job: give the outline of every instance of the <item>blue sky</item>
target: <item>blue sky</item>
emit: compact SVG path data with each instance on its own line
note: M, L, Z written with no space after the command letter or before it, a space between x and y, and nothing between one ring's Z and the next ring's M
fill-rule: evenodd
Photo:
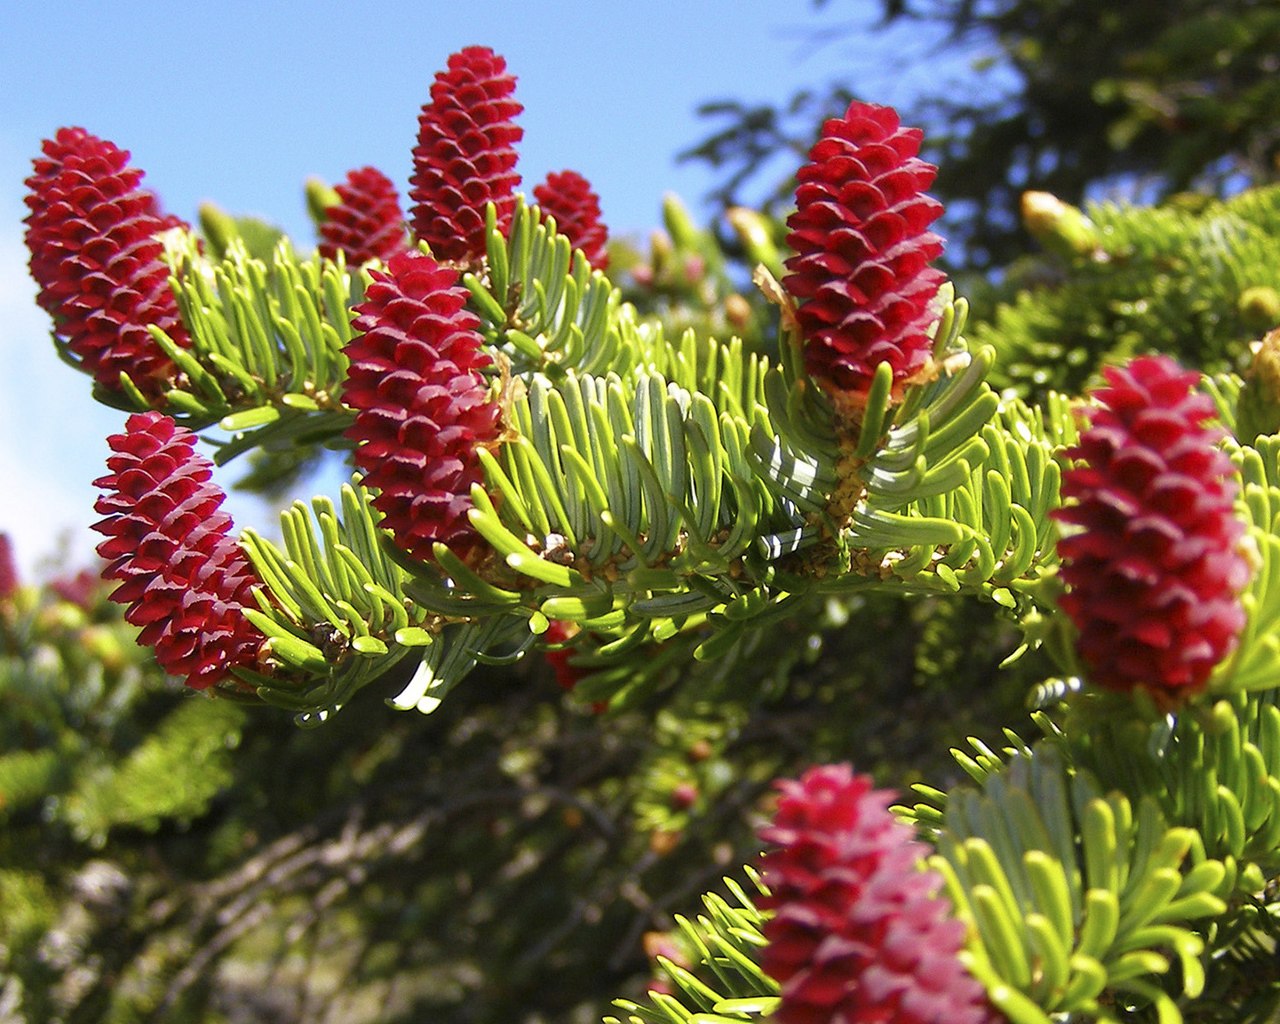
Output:
M309 175L337 181L351 168L373 163L405 190L419 113L434 75L457 48L487 44L506 57L524 107L520 168L528 187L553 170L572 168L586 175L601 196L605 220L614 232L643 235L658 222L662 193L674 190L694 204L712 183L702 166L676 164L675 154L710 130L694 113L699 102L716 98L783 101L800 87L850 74L867 100L901 102L915 77L885 60L885 43L815 43L813 34L850 21L871 24L877 4L855 0L816 13L806 0L598 2L350 2L194 4L9 0L0 11L0 61L8 79L0 100L0 530L12 536L24 572L58 552L85 559L95 543L92 480L103 472L106 434L119 430L123 417L90 401L88 381L58 362L48 341L49 322L35 304L22 241L23 184L42 140L62 125L79 125L128 149L169 211L193 220L198 203L209 198L235 213L263 215L306 243L312 241L301 190ZM269 520L263 510L232 496L236 521L261 526Z

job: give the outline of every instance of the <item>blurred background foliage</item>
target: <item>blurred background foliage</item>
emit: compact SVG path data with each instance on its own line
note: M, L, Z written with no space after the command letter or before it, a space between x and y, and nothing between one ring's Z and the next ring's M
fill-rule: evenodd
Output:
M5 976L0 1021L403 1021L596 1020L613 995L638 992L654 978L644 952L673 919L753 853L751 829L773 778L810 762L852 757L894 785L955 776L938 733L954 741L1015 715L1031 678L995 671L1014 634L983 605L872 598L794 618L718 684L684 663L669 668L647 700L622 713L600 712L561 692L545 662L478 677L429 717L393 713L375 700L359 701L320 729L300 730L285 716L176 691L152 666L100 586L88 578L70 601L59 584L20 587L1 605L0 698L7 712L0 724L0 966ZM921 728L947 706L946 729ZM957 644L957 629L984 642Z
M162 679L92 573L65 566L0 596L0 1023L434 1021L444 1024L598 1021L612 998L663 984L650 955L679 956L665 934L725 874L756 855L752 828L767 808L770 780L825 760L850 760L888 786L956 781L948 747L1022 723L1027 696L1046 671L1033 652L1002 669L1018 635L992 605L934 597L910 601L879 594L814 606L761 636L749 656L729 664L646 658L647 681L625 708L603 711L576 697L541 658L479 674L431 716L395 714L376 700L358 701L320 729L300 730L282 713L210 701ZM1264 1L884 0L881 27L921 22L943 30L938 60L964 69L970 89L926 76L903 121L923 126L947 213L950 268L976 305L968 336L1000 351L994 384L1035 399L1051 387L1077 393L1102 362L1154 347L1208 367L1244 369L1252 341L1280 321L1280 203L1265 185L1278 177L1280 11ZM786 151L798 166L825 117L842 112L857 83L828 82L766 108L721 99L707 105L709 138L686 155L720 168L722 215L700 225L672 198L652 239L614 247L627 298L668 325L764 345L771 313L748 280L758 262L780 271L789 180L767 180L769 158ZM269 495L300 467L290 451L265 457L239 485ZM1027 189L1052 193L1062 203L1025 218L1020 198ZM1156 206L1080 206L1105 197L1131 197ZM846 42L874 52L876 31ZM378 684L391 697L404 680Z
M954 268L994 272L1026 252L1029 242L1018 217L1020 197L1025 189L1045 190L1073 204L1114 193L1154 203L1188 190L1221 196L1280 177L1280 128L1275 117L1280 101L1280 9L1266 0L1125 0L879 0L882 30L911 23L939 43L926 60L938 65L932 78L917 67L897 67L893 49L879 51L876 31L852 20L842 43L866 67L920 76L915 100L898 106L905 122L925 128L924 155L941 168L934 192L949 208L942 222ZM711 163L724 175L715 197L724 205L761 205L784 213L792 190L788 180L761 180L777 151L793 152L798 167L823 119L843 113L852 97L875 102L851 79L820 83L773 104L746 104L731 98L711 100L702 110L716 129L682 157ZM862 10L856 0L816 0L816 8Z

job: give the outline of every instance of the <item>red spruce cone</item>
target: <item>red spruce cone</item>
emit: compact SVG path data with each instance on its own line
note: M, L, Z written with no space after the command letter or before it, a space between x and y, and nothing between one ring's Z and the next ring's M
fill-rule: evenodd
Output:
M496 204L499 226L505 233L513 213L515 188L519 182L515 145L524 133L512 120L524 109L513 97L516 79L507 72L505 60L486 47L470 47L450 56L447 69L437 74L431 89L431 102L422 108L418 144L414 151L414 173L411 179L412 226L417 239L427 241L436 260L461 262L481 258L485 252L485 211L488 201Z
M1060 539L1061 575L1068 588L1059 603L1078 629L1077 647L1094 683L1125 692L1139 686L1170 700L1203 689L1214 667L1231 651L1246 621L1240 595L1251 574L1240 545L1245 526L1232 512L1236 488L1229 458L1215 446L1223 433L1208 424L1216 414L1210 398L1194 390L1201 375L1183 369L1168 356L1146 356L1104 371L1109 386L1094 393L1100 407L1090 411L1091 423L1067 455L1079 463L1064 473L1061 494L1075 502L1053 513L1058 520L1081 528Z
M469 295L455 271L414 250L391 257L385 272L377 270L352 323L357 334L345 349L350 365L343 398L358 414L347 435L359 443L354 456L367 485L382 492L372 501L402 548L421 561L433 557L433 544L439 540L463 558L484 546L468 519L471 486L484 480L476 446L495 444L499 431L499 406L489 400L489 389L479 370L491 361L482 347L478 318L465 307Z
M234 666L254 667L265 637L244 617L243 608L257 606L251 593L258 580L236 540L228 535L232 518L220 509L226 494L211 481L212 463L194 451L195 435L158 411L129 416L125 432L107 438L114 455L106 460L110 473L94 483L110 490L94 506L106 518L92 528L108 537L96 549L107 562L102 577L121 581L110 600L128 606L125 619L142 630L137 642L154 647L158 663L170 674L186 677L186 685L200 690L228 679Z
M80 127L64 127L58 131L53 139L45 139L42 145L44 156L33 161L33 174L24 182L30 191L24 201L31 212L24 222L28 226L24 236L30 255L29 264L33 278L41 287L37 297L38 304L48 312L53 313L61 302L50 295L43 282L56 279L56 271L66 254L62 247L40 237L48 232L44 227L49 205L48 189L62 171L65 161L83 149L93 137Z
M126 372L145 395L157 397L175 376L175 368L147 331L149 325L161 327L178 346L189 347L189 337L179 315L158 233L183 222L162 213L153 194L140 187L143 172L128 165L129 153L78 128L65 128L43 144L44 157L34 161L34 172L28 179L26 233L32 276L40 287L38 303L54 317L56 333L100 385L118 392L121 372Z
M606 246L608 234L607 229L601 221L601 211L598 197L584 177L571 169L558 173L549 173L546 182L534 188L534 196L543 214L554 217L558 233L567 238L573 247L582 251L588 262L594 269L605 271L608 265Z
M942 212L941 204L924 194L936 175L936 168L917 157L922 134L919 129L901 127L894 109L854 101L843 118L828 120L797 177L796 210L788 219L788 243L796 254L786 261L785 289L798 301L797 319L804 339L807 371L831 392L847 395L855 403L867 393L879 363L890 362L896 392L928 369L932 344L927 333L936 318L930 306L945 276L928 265L942 252L942 241L927 228Z
M982 1024L995 1019L981 985L965 970L958 957L964 943L965 925L951 916L950 902L938 894L941 877L918 869L928 850L887 809L891 794L873 789L871 780L845 764L812 768L798 781L778 781L781 795L772 825L761 831L761 839L778 847L764 857L764 883L772 894L760 900L763 908L775 912L765 923L762 969L781 984L781 1003L774 1018L782 1024Z
M0 532L0 601L4 601L12 597L17 591L19 584L19 577L11 541L7 533Z
M49 587L63 601L88 609L92 606L95 594L101 586L100 575L89 569L81 569L72 574L64 574L50 581Z
M334 187L341 201L326 209L326 219L320 226L321 243L318 250L325 257L334 261L342 251L349 266L356 266L374 259L385 262L408 247L404 216L394 184L376 168L366 167L348 172L347 181Z

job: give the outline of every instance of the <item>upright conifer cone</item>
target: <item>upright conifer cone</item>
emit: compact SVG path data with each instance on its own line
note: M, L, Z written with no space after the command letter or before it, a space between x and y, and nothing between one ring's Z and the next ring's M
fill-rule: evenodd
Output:
M411 180L412 226L417 239L427 241L436 260L461 262L481 258L486 249L484 232L486 203L496 204L499 225L505 232L513 212L515 190L519 180L515 147L524 131L513 122L523 108L513 97L516 79L507 72L504 59L485 47L469 47L449 57L447 69L437 74L431 89L431 102L422 108L418 144L413 152L414 172Z
M798 781L779 781L781 796L772 825L761 831L761 839L778 847L765 855L763 880L770 893L760 904L774 915L764 923L763 970L781 984L781 1004L773 1016L782 1024L985 1024L995 1018L980 984L965 970L958 956L964 944L965 924L950 916L950 903L938 894L942 879L935 873L919 871L919 863L928 851L887 809L891 794L873 789L869 776L855 775L846 764L812 768Z
M19 579L11 542L7 533L0 532L0 601L4 601L12 597L17 591L19 584Z
M534 188L534 196L543 213L555 219L558 233L566 237L574 248L581 250L592 268L603 271L607 269L608 261L606 246L608 236L607 229L602 222L599 200L586 178L572 170L549 174L545 182Z
M1200 374L1184 370L1168 356L1146 356L1104 372L1109 385L1093 394L1097 404L1077 445L1066 453L1077 464L1064 473L1061 493L1071 503L1054 513L1057 520L1081 528L1060 539L1061 575L1068 589L1059 602L1078 628L1077 647L1094 683L1123 692L1142 687L1171 703L1204 687L1214 667L1231 651L1246 621L1240 597L1250 571L1239 544L1245 527L1232 511L1236 490L1230 459L1215 446L1222 433L1209 424L1216 414L1211 399L1195 390Z
M455 271L412 249L391 258L385 272L376 271L352 325L357 333L345 350L350 366L343 399L358 414L347 435L359 443L353 458L365 475L365 483L381 491L373 501L401 547L419 560L431 559L437 540L465 558L483 545L467 519L472 485L483 481L477 446L495 444L499 433L499 407L489 400L489 390L479 370L491 361L482 347L478 318L466 308L468 293Z
M382 172L371 166L349 171L345 182L334 187L341 201L325 210L326 219L318 228L322 239L318 249L327 259L336 259L338 252L344 253L348 266L355 266L376 258L384 262L407 248L405 220L394 185Z
M107 489L94 508L106 517L92 528L108 537L96 549L107 562L103 578L121 581L110 598L128 607L124 618L141 629L138 643L153 646L159 665L171 674L186 677L186 685L200 690L228 679L232 667L256 667L259 649L266 638L243 616L244 607L257 607L251 593L258 580L230 530L232 518L220 508L226 496L212 480L212 463L194 451L195 434L155 411L130 416L124 432L107 439L114 454L106 460L109 473L94 484Z
M942 241L927 228L942 212L941 204L924 194L936 175L936 168L918 158L921 130L901 127L894 109L854 101L843 118L828 120L797 177L796 210L788 219L788 243L796 254L786 261L785 289L798 301L797 317L804 340L807 371L838 397L844 395L855 408L868 390L880 362L892 365L895 392L927 369L932 345L927 333L936 317L930 307L944 276L928 264L942 252Z
M32 275L40 287L38 302L54 317L56 333L99 384L111 390L120 390L120 372L126 372L145 395L157 396L174 376L174 366L149 334L148 326L160 326L179 346L188 347L190 338L179 316L158 234L180 222L162 214L153 194L141 187L142 172L128 165L129 153L79 128L63 128L43 146L44 156L34 161L34 172L27 180L27 240Z

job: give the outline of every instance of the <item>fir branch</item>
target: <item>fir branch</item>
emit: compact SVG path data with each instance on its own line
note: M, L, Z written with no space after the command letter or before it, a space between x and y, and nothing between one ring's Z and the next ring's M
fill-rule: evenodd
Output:
M101 844L110 829L123 825L154 830L167 821L189 821L207 812L211 800L226 788L233 776L233 751L239 741L244 712L232 702L195 699L182 702L151 731L144 740L116 765L106 765L87 758L64 798L63 818L80 838ZM188 765L199 765L199 772L189 771ZM172 784L177 777L185 780L181 786Z
M929 831L939 850L929 864L944 875L948 897L974 928L969 947L969 968L985 984L993 1004L1018 1024L1047 1023L1051 1014L1084 1013L1112 1021L1115 1005L1152 1006L1163 1020L1181 1021L1177 999L1197 996L1204 987L1203 939L1188 925L1223 912L1226 906L1219 894L1228 875L1226 864L1207 856L1196 830L1170 826L1151 794L1144 795L1133 804L1118 791L1108 792L1087 770L1070 768L1054 745L1019 746L999 756L987 750L978 766L979 788L957 787L944 795L925 790L931 802L906 812Z
M731 878L723 879L731 899L710 892L702 897L706 913L692 920L682 916L676 917L680 937L693 952L693 962L688 968L660 955L658 961L679 991L673 994L650 990L648 1004L622 999L614 1001L625 1017L605 1017L605 1024L674 1024L695 1021L699 1024L735 1024L740 1021L767 1018L777 1004L778 985L758 968L759 951L764 944L761 928L763 917L752 896ZM747 868L748 880L757 891L761 891L757 875Z
M292 709L308 721L318 721L347 702L357 690L387 672L405 657L430 644L438 623L408 599L404 589L410 575L388 555L378 512L371 506L369 492L356 479L341 489L341 515L329 499L317 496L309 509L299 501L281 515L284 551L251 529L243 532L243 546L263 583L258 609L245 612L267 637L266 650L286 671L281 677L243 670L242 679L256 683L261 699Z
M526 205L523 196L517 196L508 232L499 231L494 205L487 207L487 263L484 278L468 272L461 279L472 294L474 311L480 316L487 341L508 357L515 373L524 374L539 371L554 374L565 368L602 376L610 372L622 372L637 363L636 337L625 339L618 323L621 295L555 227L541 218L537 207Z
M351 337L351 308L362 300L368 277L363 271L349 272L341 262L299 257L285 238L277 242L269 261L252 257L238 237L230 239L220 260L206 259L190 235L172 235L166 254L172 269L171 283L193 342L189 351L170 346L162 332L152 332L163 349L180 353L176 361L184 376L165 396L170 408L198 428L216 422L234 437L219 450L219 463L266 441L311 441L340 434L350 420L339 399L347 362L342 350Z
M1052 285L1023 291L974 328L975 342L994 346L999 354L993 385L1030 398L1051 389L1077 393L1101 365L1151 350L1168 353L1209 373L1244 369L1250 343L1280 315L1280 188L1259 188L1194 211L1174 204L1157 208L1117 204L1091 205L1083 213L1088 229L1088 244L1073 244L1065 270ZM1076 224L1082 212L1062 204L1062 224Z

